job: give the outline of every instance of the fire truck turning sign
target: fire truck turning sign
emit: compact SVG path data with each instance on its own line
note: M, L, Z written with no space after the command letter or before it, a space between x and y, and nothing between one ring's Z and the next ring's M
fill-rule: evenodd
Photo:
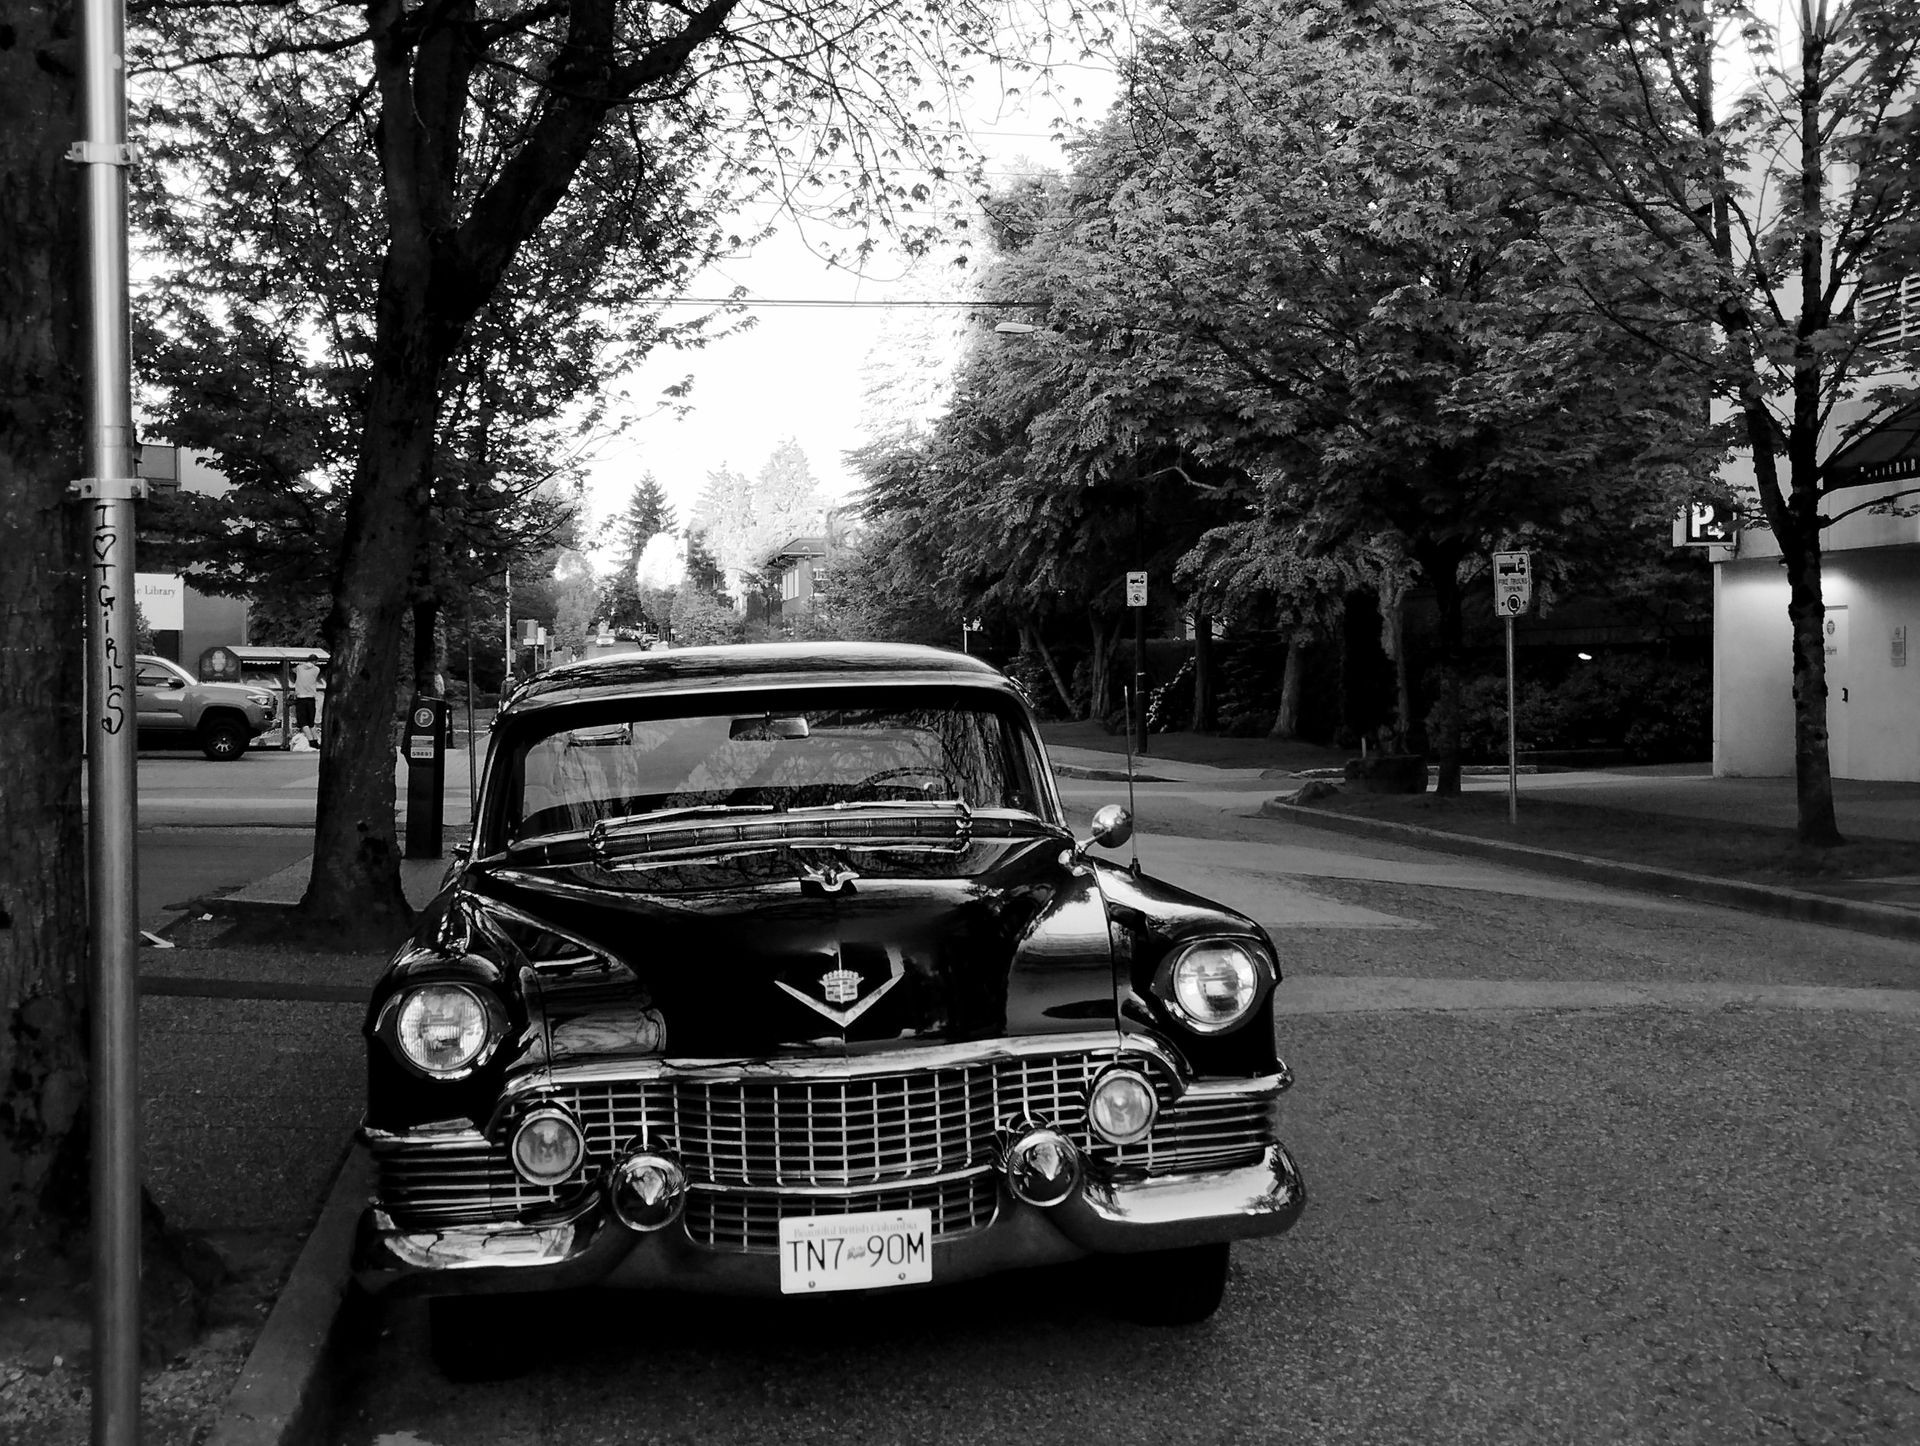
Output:
M1493 574L1496 612L1502 616L1511 617L1524 612L1530 607L1532 582L1530 552L1497 552L1493 556Z

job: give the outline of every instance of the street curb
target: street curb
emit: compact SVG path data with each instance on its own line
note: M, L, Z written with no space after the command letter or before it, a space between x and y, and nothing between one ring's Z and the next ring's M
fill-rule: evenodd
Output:
M372 1164L365 1150L356 1144L348 1151L319 1216L203 1446L302 1446L323 1439L332 1406L323 1374L349 1283L350 1256L358 1218L372 1191Z
M1270 799L1260 807L1261 816L1282 819L1325 830L1471 856L1516 867L1599 884L1700 901L1794 921L1821 924L1903 940L1920 940L1920 913L1793 890L1698 875L1479 838L1382 820L1356 818Z
M1123 769L1112 769L1089 767L1080 765L1055 763L1052 770L1056 775L1084 780L1119 782L1129 782L1129 774ZM1164 783L1178 781L1172 779L1136 771L1130 778L1137 783Z

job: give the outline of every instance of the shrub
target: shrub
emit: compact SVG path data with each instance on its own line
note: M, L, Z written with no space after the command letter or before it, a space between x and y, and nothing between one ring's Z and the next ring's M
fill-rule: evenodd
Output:
M1521 748L1535 750L1620 750L1641 763L1705 758L1711 750L1711 675L1707 665L1636 654L1621 654L1574 667L1557 680L1522 677L1517 684L1518 735ZM1495 760L1505 757L1507 735L1506 682L1504 674L1469 678L1461 684L1461 755L1467 759ZM1434 729L1435 714L1428 712L1428 728Z

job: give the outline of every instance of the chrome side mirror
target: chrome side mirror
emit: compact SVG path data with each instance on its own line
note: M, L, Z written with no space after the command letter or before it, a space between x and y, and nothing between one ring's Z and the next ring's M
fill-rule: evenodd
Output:
M1132 816L1125 807L1115 804L1108 804L1099 809L1093 817L1090 836L1076 844L1076 853L1084 853L1094 845L1115 849L1124 844L1131 838L1133 830Z

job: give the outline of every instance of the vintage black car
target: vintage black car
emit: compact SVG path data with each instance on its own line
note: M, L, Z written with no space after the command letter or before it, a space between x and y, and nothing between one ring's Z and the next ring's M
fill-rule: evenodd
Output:
M615 656L556 669L519 688L496 721L470 850L377 985L366 1020L370 1078L362 1136L377 1166L377 1196L360 1223L355 1276L365 1288L430 1294L436 1356L444 1365L479 1343L488 1295L592 1285L776 1295L924 1285L1099 1255L1126 1278L1119 1296L1148 1321L1198 1321L1221 1301L1232 1240L1288 1230L1305 1204L1301 1174L1276 1133L1276 1103L1292 1078L1275 1051L1272 994L1280 976L1271 939L1250 919L1089 851L1128 839L1126 810L1102 808L1087 841L1073 839L1028 707L1006 677L973 658L920 647L774 645Z

